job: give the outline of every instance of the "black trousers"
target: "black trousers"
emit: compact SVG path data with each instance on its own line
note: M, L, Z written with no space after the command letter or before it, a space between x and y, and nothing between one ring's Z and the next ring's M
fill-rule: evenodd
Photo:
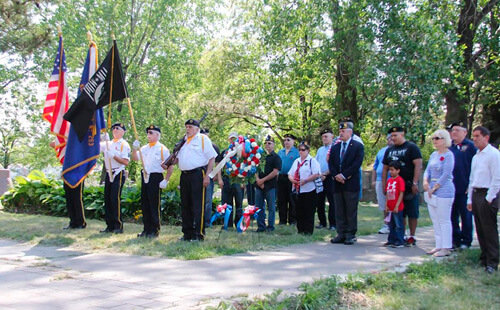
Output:
M498 268L499 258L499 239L497 221L497 215L499 208L499 195L489 204L486 200L487 189L474 189L472 195L472 210L476 227L476 231L481 250L480 259L481 263L485 266L490 266L496 269Z
M231 180L227 177L223 178L224 185L222 189L222 194L221 196L222 204L226 203L232 206L233 208L228 224L228 227L236 226L242 216L243 212L242 204L243 204L244 189L239 184L235 183L231 183ZM250 203L247 204L251 205Z
M186 240L190 240L194 239L203 240L205 235L204 216L204 205L205 189L203 186L203 180L205 173L203 169L195 169L193 170L181 172L180 184L182 215L182 231Z
M160 210L161 200L161 189L159 188L159 184L164 178L163 173L151 173L149 176L149 182L145 184L143 174L141 173L142 186L141 187L141 207L143 215L144 232L147 234L158 234L160 230L161 220Z
M125 175L125 171L121 171L120 173L115 176L113 182L110 181L109 174L106 174L105 183L104 193L105 211L105 217L108 230L123 229L123 225L121 217L121 196L123 185L126 179Z
M314 189L310 192L304 193L299 193L296 205L296 210L297 222L296 222L298 233L308 234L312 234L314 229L314 223L315 207L317 200L318 195Z
M277 203L279 215L279 224L296 224L296 218L295 201L293 200L291 195L292 185L286 174L280 174L278 178L277 187Z
M73 188L64 183L64 187L66 202L66 206L70 221L69 227L73 227L86 226L85 216L84 212L83 201L83 194L84 182L82 181L77 187Z
M342 191L334 193L337 230L338 234L339 235L347 238L354 237L357 231L357 216L359 196L359 191Z
M329 204L328 217L329 226L336 226L335 214L334 191L334 181L330 174L328 175L323 182L323 191L317 194L318 195L317 200L317 210L319 222L322 226L327 227L326 221L326 217L325 198L327 199Z

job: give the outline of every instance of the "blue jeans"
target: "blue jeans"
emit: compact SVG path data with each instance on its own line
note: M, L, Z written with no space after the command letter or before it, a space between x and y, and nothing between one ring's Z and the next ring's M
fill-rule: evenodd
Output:
M403 212L401 211L397 213L392 212L391 216L391 220L388 225L390 230L388 237L388 242L395 245L402 245L404 242L404 232L405 234L403 219Z
M274 188L266 190L263 190L255 186L255 201L256 205L260 210L257 222L258 222L258 229L266 229L265 221L266 215L265 213L266 209L264 202L265 199L267 203L267 208L269 215L267 229L274 230L275 219L276 207L276 189Z

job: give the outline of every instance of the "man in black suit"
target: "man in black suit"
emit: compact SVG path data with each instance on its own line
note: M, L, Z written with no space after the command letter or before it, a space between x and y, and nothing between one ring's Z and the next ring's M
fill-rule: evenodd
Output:
M353 122L341 122L339 125L339 138L340 142L332 146L328 162L330 172L334 179L335 184L334 195L336 221L338 234L335 238L331 239L331 243L343 243L347 245L352 245L356 240L355 235L357 231L357 214L359 198L359 194L361 189L360 182L360 168L362 164L364 155L364 145L352 139L353 133Z

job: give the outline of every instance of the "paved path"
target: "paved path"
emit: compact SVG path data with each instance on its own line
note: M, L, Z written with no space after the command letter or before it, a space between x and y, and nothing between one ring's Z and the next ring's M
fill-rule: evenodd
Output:
M288 293L295 293L301 283L335 274L342 275L359 271L372 271L425 260L424 249L433 248L433 232L429 227L418 230L418 247L398 249L386 248L381 246L388 235L374 235L359 237L357 244L351 246L320 243L293 246L265 252L258 252L194 261L188 261L121 254L87 254L68 248L47 247L4 240L0 240L0 309L9 309L127 309L202 309L209 305L217 305L219 300L233 298L237 296L269 293L279 288Z

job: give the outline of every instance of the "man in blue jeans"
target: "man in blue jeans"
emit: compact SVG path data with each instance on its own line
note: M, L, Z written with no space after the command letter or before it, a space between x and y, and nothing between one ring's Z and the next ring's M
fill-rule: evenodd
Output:
M257 220L258 224L257 232L274 231L276 207L276 193L277 177L282 164L281 159L274 151L275 143L273 138L269 135L265 138L265 149L267 153L263 160L265 163L263 171L262 168L262 164L259 168L260 172L256 174L255 191L255 199L256 205L261 211ZM269 215L267 228L265 224L265 206L264 199L267 203L267 207Z

